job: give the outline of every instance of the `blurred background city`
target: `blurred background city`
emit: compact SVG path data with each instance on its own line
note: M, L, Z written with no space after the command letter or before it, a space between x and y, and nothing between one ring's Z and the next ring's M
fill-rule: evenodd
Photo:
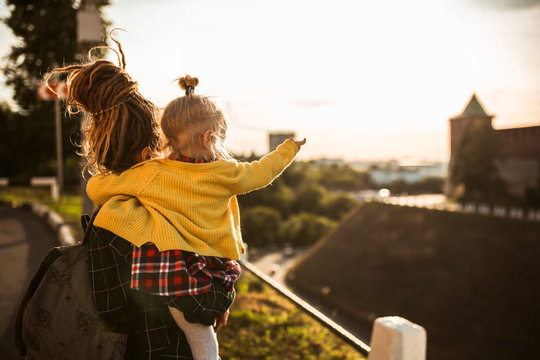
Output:
M61 215L76 240L82 239L79 216L93 208L85 196L79 152L82 115L67 116L62 83L53 83L61 98L43 86L44 77L55 67L88 61L88 50L97 45L111 45L109 32L113 27L126 55L127 71L138 82L140 92L161 108L181 93L174 80L186 74L199 77L198 93L210 96L223 108L228 120L227 145L239 160L256 160L289 137L308 138L295 163L268 188L239 197L243 236L249 247L249 261L369 344L374 319L382 316L399 315L426 328L428 359L492 359L537 358L540 354L536 343L539 336L540 208L540 0L288 1L64 0L30 1L7 0L0 3L0 177L0 250L1 310L0 322L1 350L15 360L13 341L15 312L24 290L47 250L57 245L56 234L24 209L23 204L40 204ZM219 334L223 358L318 358L353 359L365 356L336 339L323 328L315 329L309 318L296 319L294 307L253 278L242 284L228 327ZM248 329L246 336L260 337L257 353L237 353L249 340L236 338L237 322ZM91 54L118 62L114 51L96 51Z

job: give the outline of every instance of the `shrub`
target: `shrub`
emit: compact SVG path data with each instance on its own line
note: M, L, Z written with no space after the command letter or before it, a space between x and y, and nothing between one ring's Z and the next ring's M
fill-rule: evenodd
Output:
M281 238L285 241L291 243L295 246L306 246L314 243L336 227L337 223L323 216L316 215L311 213L302 212L302 213L292 216L282 225L281 232Z
M345 193L339 193L335 195L332 195L324 205L322 213L327 217L333 220L339 221L340 219L358 205L357 200L351 196Z
M328 191L323 187L319 185L315 184L306 184L297 188L297 196L294 203L293 210L297 212L307 211L319 214L322 211L324 202L325 202L328 196Z
M280 225L282 221L280 213L275 209L264 206L256 206L242 211L241 223L243 238L250 246L259 247L265 247L270 245L274 245L280 242Z

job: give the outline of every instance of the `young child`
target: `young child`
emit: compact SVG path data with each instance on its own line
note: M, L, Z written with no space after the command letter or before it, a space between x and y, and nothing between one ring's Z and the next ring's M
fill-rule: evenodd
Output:
M134 244L131 288L162 296L177 296L178 301L170 304L170 311L177 323L186 335L195 359L218 359L218 344L212 329L213 319L201 323L200 316L194 317L201 296L221 301L234 298L234 282L241 270L237 261L245 250L241 236L238 204L235 196L268 186L291 163L299 149L306 141L287 140L274 151L257 161L247 163L234 160L224 147L227 125L222 111L209 98L193 94L199 79L187 76L179 80L179 84L186 94L170 102L162 114L161 125L166 141L167 158L142 162L119 174L98 174L90 179L87 189L90 198L102 208L93 223L124 238ZM227 310L217 315L218 327L226 323L228 314Z

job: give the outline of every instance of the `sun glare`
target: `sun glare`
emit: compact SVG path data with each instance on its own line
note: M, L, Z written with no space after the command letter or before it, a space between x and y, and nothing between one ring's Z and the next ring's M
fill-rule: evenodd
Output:
M128 31L118 34L127 56L127 69L139 82L141 91L161 107L182 94L173 80L186 74L197 76L201 82L196 92L212 96L222 105L230 119L229 144L239 152L267 152L267 131L290 130L308 138L308 143L302 151L302 157L386 158L408 156L447 159L447 119L460 112L473 92L477 93L488 111L496 115L495 126L536 125L540 120L540 104L537 100L540 84L540 6L519 9L475 0L349 1L313 1L185 0L138 1L116 0L104 10L112 25Z

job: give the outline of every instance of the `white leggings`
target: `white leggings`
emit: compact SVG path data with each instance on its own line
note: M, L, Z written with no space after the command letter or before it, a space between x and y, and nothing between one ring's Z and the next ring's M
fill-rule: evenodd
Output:
M185 320L183 313L177 309L169 306L170 313L179 327L182 329L185 334L191 349L193 358L195 360L215 360L219 359L218 352L218 342L213 327L195 323L191 323Z

